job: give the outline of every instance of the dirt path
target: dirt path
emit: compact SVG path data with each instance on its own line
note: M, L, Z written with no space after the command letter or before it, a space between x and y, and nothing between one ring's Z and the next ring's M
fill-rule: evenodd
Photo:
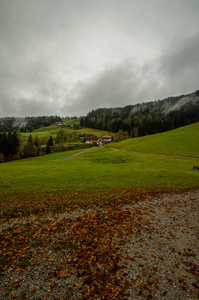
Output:
M169 157L190 159L199 159L199 157L182 156L176 155L163 154L149 153L135 151L121 150L116 148L112 148L108 147L110 150L119 151L133 153L137 154L150 155L156 156Z
M166 157L182 158L189 159L199 159L199 157L180 156L174 155L158 154L152 153L148 153L133 151L122 150L114 148L107 147L108 149L116 151L128 152L138 154L142 154L146 155L146 154L150 155ZM52 161L56 161L63 160L75 157L84 153L90 150L95 147L91 147L93 148L89 148L81 152L68 157L66 157L54 160Z
M71 156L66 157L54 160L52 161L56 161L63 160L75 157L84 153L92 149L93 148L95 148L93 147L91 148L89 148L79 153L75 154Z

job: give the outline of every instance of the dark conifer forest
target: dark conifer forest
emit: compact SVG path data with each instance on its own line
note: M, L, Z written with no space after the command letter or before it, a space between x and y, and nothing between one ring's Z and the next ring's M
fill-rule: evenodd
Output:
M91 111L84 117L80 117L80 126L85 127L109 131L114 133L118 133L115 142L125 138L149 135L170 130L197 122L199 122L199 89L195 92L190 94L175 97L171 97L161 100L122 107L112 108L99 108ZM61 118L57 116L40 116L38 117L27 117L23 118L15 117L10 117L0 118L0 163L11 160L41 155L51 153L51 148L53 144L52 136L48 141L45 149L40 147L40 142L37 136L33 139L31 133L27 143L23 145L20 142L20 132L31 132L35 129L53 124L61 121ZM63 141L74 139L73 135L62 136L60 141L60 134L64 134L63 130L57 133L56 144L63 144ZM63 151L62 146L60 151Z
M84 126L97 129L106 130L116 133L120 130L127 132L130 137L144 136L166 131L197 122L199 122L199 89L195 92L190 94L173 97L169 97L165 99L156 101L122 107L112 108L100 108L89 112L86 117L82 117L80 121L80 126Z
M11 131L18 130L22 132L30 132L35 129L39 128L43 126L48 126L52 124L53 123L61 121L61 117L57 116L39 116L31 117L27 116L29 117L8 117L0 118L0 132L7 132Z
M0 134L0 163L3 162L5 161L3 160L11 160L14 158L16 160L20 145L20 138L16 130L15 132L1 133Z

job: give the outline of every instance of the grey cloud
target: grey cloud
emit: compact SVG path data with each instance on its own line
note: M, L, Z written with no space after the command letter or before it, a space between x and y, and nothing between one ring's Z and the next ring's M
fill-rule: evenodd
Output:
M194 91L199 88L198 84L199 64L199 35L186 39L182 45L180 45L168 54L167 49L164 54L165 55L159 56L159 60L151 61L140 66L136 65L136 63L130 60L125 61L116 66L112 66L102 72L102 73L85 84L81 83L79 87L81 90L80 95L78 99L79 107L83 104L82 112L86 112L89 108L92 109L100 107L111 107L121 106L160 99L170 96L184 94Z
M199 20L198 16L199 2L194 0L178 0L174 1L144 0L137 1L133 0L83 0L42 0L38 1L16 0L0 0L0 116L9 115L22 116L40 114L78 115L85 114L90 110L98 107L111 106L119 106L166 97L170 95L190 92L198 88L199 61L198 57L199 35Z
M30 99L29 100L25 99L18 99L13 102L12 99L7 100L1 101L0 106L0 110L2 111L3 109L4 115L2 116L18 116L20 117L40 115L49 115L58 113L55 104L48 101L43 100L45 99L40 100Z
M182 42L179 43L175 49L171 50L171 48L167 49L168 53L162 60L162 64L161 66L167 76L171 75L176 76L188 72L192 73L199 70L199 34L198 34L191 37L189 37Z
M171 92L177 94L181 93L182 94L188 91L193 91L198 88L199 63L199 34L194 35L185 39L181 42L176 47L172 49L171 47L167 49L164 54L160 59L159 66L159 72L161 72L161 78L163 85L163 89L168 90L168 86L170 91Z
M144 67L138 66L130 60L126 60L118 65L114 66L110 66L106 69L99 75L95 77L84 82L80 82L77 86L78 91L79 90L77 98L73 100L75 100L75 104L78 108L78 109L82 114L86 114L89 110L101 107L113 107L122 106L130 104L135 104L141 101L145 101L154 100L154 89L158 90L158 84L153 74L153 66L151 63L151 70L148 64Z
M52 111L51 103L49 101L47 102L44 100L38 100L32 99L27 101L27 99L18 99L16 110L17 111L17 115L21 115L24 116L24 113L28 111L32 113L33 117L35 115L43 115L44 112L46 112L46 115L49 115ZM54 109L55 115L56 113L56 107L55 105Z

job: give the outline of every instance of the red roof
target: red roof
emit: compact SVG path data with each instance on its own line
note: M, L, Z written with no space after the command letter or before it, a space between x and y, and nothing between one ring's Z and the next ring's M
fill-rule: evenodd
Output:
M103 138L106 138L111 139L113 137L111 136L103 136Z

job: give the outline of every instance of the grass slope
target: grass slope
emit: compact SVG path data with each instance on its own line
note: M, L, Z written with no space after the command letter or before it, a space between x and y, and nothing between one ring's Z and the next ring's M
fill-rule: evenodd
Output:
M95 148L79 156L63 160L55 160L64 156L73 155L73 151L64 153L35 158L12 162L0 165L0 173L1 191L10 192L33 191L35 190L44 192L53 190L57 190L87 188L113 188L124 187L128 188L135 187L152 186L163 187L193 187L198 185L199 179L199 172L192 170L192 166L198 163L198 160L176 159L178 158L134 154L123 152L119 152L104 148ZM125 163L122 163L121 158L125 157Z
M152 186L161 187L189 187L198 186L199 178L199 172L192 169L193 165L199 165L198 159L175 158L176 157L150 155L150 153L161 153L171 155L198 156L199 123L168 132L151 136L123 141L125 142L115 143L108 147L91 149L91 150L78 156L63 160L62 158L81 152L81 150L59 153L1 164L0 169L1 192L16 192L21 190L25 191L38 190L43 192L54 190L62 190L70 188L74 189L83 188L112 188L123 187L127 188L138 187L148 187ZM113 146L120 151L115 151L110 148ZM140 151L142 154L134 153L131 151ZM122 162L122 157L125 157L125 163ZM148 152L149 154L143 154L143 152Z
M63 209L71 203L75 205L78 203L88 203L99 200L108 201L113 198L122 199L133 190L140 189L143 191L162 191L166 189L179 188L177 189L199 187L199 170L193 170L193 165L199 165L199 159L167 156L151 155L154 149L156 149L156 153L166 153L171 156L173 152L169 142L172 135L174 140L177 141L175 154L190 155L192 154L197 155L198 144L194 141L198 134L197 128L198 124L194 126L188 126L181 129L166 133L138 139L117 143L118 151L112 149L108 147L102 147L93 148L83 154L76 156L72 156L81 152L83 150L77 150L58 153L0 164L0 212L4 215L8 214L15 215L27 213L27 211L32 211L36 212L47 207L52 206L59 211ZM135 146L136 140L140 150L142 153L132 153L139 150ZM185 135L189 143L189 149L184 140ZM126 162L121 162L124 156ZM155 147L152 142L154 138ZM144 140L148 146L147 149Z
M112 144L113 147L118 149L141 152L146 153L153 153L171 155L190 156L195 157L199 157L199 123L195 123L187 126L181 127L177 129L170 131L158 134L142 137L132 139L117 143Z
M52 125L50 126L44 127L37 129L32 132L26 133L21 133L22 142L24 143L27 142L30 135L31 134L34 139L36 135L37 135L39 139L41 139L46 142L49 138L51 135L54 140L56 138L58 131L62 128L56 125ZM87 128L74 129L69 127L64 127L63 130L67 133L75 133L76 135L83 134L94 134L98 137L101 137L105 135L111 135L115 136L116 135L112 133L107 131L99 130L95 129Z

